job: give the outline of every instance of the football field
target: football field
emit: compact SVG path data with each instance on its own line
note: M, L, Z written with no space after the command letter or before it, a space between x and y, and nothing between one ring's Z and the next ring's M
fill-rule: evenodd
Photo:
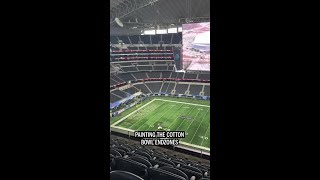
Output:
M133 107L122 114L123 115L112 120L111 126L115 128L119 128L132 131L156 131L160 129L167 131L186 131L186 137L180 139L181 143L187 146L210 151L210 103L209 101L167 97L156 97L144 102L138 107Z

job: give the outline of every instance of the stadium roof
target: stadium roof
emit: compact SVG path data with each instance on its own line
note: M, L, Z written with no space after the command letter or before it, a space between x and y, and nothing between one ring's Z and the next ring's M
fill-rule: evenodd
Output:
M111 35L115 35L126 34L128 35L141 33L141 30L146 29L155 28L164 28L172 26L179 26L182 24L196 22L206 22L210 21L210 0L110 0L110 21ZM115 18L119 18L124 25L124 28L119 27L115 21Z

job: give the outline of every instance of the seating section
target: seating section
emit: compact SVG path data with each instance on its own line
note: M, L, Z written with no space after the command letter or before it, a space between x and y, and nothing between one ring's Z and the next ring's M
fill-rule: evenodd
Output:
M110 36L110 40L111 44L118 44L118 40L116 36Z
M142 180L144 179L132 173L125 171L116 170L118 171L114 171L110 172L110 179L119 180Z
M172 72L170 78L177 78L178 73L176 72Z
M123 91L118 90L114 90L113 92L112 90L112 93L120 97L124 98L128 96L129 95L131 95Z
M150 44L150 35L143 35L145 36L140 36L141 42L142 40L144 44Z
M133 74L136 79L143 79L148 78L146 74L146 72L137 72L139 73L135 73Z
M122 67L121 69L125 72L136 72L139 70L134 66L130 67Z
M178 73L176 78L180 79L183 78L184 74L185 73Z
M134 85L137 89L141 90L142 93L147 94L151 93L147 87L146 88L145 84L136 84L138 85Z
M204 95L206 96L210 96L210 86L205 86L204 89Z
M172 34L166 34L162 35L162 40L164 43L165 44L171 44L171 42Z
M173 44L180 44L182 40L182 33L176 33L178 34L173 34L172 43Z
M160 93L166 93L169 85L170 83L165 82L164 84L163 82L163 85L161 89L160 88Z
M200 162L195 162L191 161L186 158L162 152L161 151L144 146L139 146L129 141L120 140L111 138L110 141L110 160L110 176L112 180L122 180L126 179L139 180L145 179L150 180L186 180L193 179L198 180L203 179L215 179L211 175L211 171L214 172L211 167Z
M185 73L184 78L185 79L196 79L197 78L197 74L195 74Z
M172 72L162 72L162 78L169 78L171 73Z
M175 83L174 82L170 82L172 83L169 83L169 85L166 91L166 93L169 93L170 94L174 88L175 87Z
M161 39L162 38L158 35L155 35L151 36L151 42L152 40L151 44L159 44L159 42Z
M186 89L187 91L188 85L189 84L177 84L175 90L176 90L176 94L185 94Z
M140 71L152 71L153 70L152 66L137 66L137 69Z
M190 91L189 94L192 95L199 95L202 89L203 85L190 85L189 90Z
M159 93L160 89L162 85L162 83L160 82L156 82L158 83L146 83L146 84L152 92L153 93Z
M199 74L198 79L205 80L210 80L210 74Z
M130 88L123 90L125 92L132 95L133 94L139 91L139 90L134 87L130 87Z
M120 83L110 78L110 86L112 86Z
M160 78L160 72L149 72L148 74L149 78Z
M122 99L123 98L115 95L116 94L110 93L110 102L113 103L118 101Z
M131 73L123 73L125 74L120 74L116 76L119 78L120 78L126 82L135 80L135 79L132 75Z
M128 36L118 36L119 40L120 40L125 44L130 44L130 42Z
M168 70L168 66L154 66L154 70L157 71L164 71Z

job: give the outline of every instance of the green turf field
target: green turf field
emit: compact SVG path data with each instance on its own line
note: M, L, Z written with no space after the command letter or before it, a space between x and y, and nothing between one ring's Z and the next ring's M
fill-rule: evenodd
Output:
M165 131L186 131L186 138L179 139L184 144L191 147L195 147L208 150L210 147L210 103L209 101L167 97L155 97L143 102L138 108L134 107L124 112L120 117L116 117L112 119L111 123L113 127L118 127L135 131L156 131L160 125ZM187 116L191 119L182 119L181 116Z

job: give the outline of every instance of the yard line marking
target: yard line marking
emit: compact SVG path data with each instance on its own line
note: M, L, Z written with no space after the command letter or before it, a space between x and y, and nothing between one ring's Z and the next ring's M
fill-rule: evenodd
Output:
M161 118L159 118L155 121L154 122L156 122L162 118L166 113L164 113L159 117ZM150 127L150 126L147 128L148 129L144 131L148 131ZM172 107L166 106L170 108ZM138 128L139 129L141 126ZM153 123L153 121L151 122Z
M190 142L191 143L195 135L196 135L199 128L202 123L203 119L207 116L206 115L209 111L209 109L208 109L205 115L202 119L198 126L197 130L196 130L194 135Z
M190 112L186 115L188 116L193 110L196 106L195 105L191 111L188 111ZM182 121L178 127L178 128L174 129L177 130L178 129L184 121Z
M183 104L177 109L178 111L183 105ZM171 114L170 118L172 115L175 115L175 113L171 113ZM169 128L171 125L166 129L171 129ZM175 119L176 120L179 116ZM159 119L160 119L160 118L159 117ZM174 121L174 120L173 119L173 121ZM148 127L148 129L149 129L149 128Z
M123 121L127 118L141 109L148 105L154 101L156 100L154 99L144 105L142 106L138 109L132 112L118 121L112 124L111 127L113 127Z
M208 130L210 126L210 124L209 122L209 126L208 126L203 138L202 142L200 146L202 146L203 143L206 136Z
M169 100L159 99L154 99L157 100L171 102L179 103L191 105L201 106L205 107L209 107L211 106L198 104L183 102L173 101Z
M186 133L187 131L191 125L194 121L197 115L199 114L200 110L198 110L198 112L195 117L194 117L192 121L188 127L185 131Z
M170 128L174 123L180 116L182 113L180 113L179 116L178 116L175 118L167 129L171 129ZM181 108L183 105L180 107ZM185 108L184 106L183 108ZM188 105L188 107L189 107L189 106ZM183 110L183 112L184 112L184 111Z
M144 116L143 116L133 124L128 128L130 128L138 122L142 120L142 119L148 115L149 115L149 113L145 113ZM154 109L154 110L158 108L164 104L163 102L162 104L161 104ZM151 110L151 112L152 112L152 111ZM140 126L139 125L139 127L140 127Z

